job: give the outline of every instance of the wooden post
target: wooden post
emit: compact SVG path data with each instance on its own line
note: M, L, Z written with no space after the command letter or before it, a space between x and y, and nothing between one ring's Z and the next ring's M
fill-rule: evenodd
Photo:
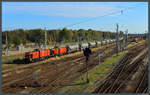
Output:
M33 74L33 77L35 86L36 86L40 85L38 84L37 73L41 71L41 69L36 70Z
M35 71L33 74L34 83L37 87L38 82L37 77L37 73Z

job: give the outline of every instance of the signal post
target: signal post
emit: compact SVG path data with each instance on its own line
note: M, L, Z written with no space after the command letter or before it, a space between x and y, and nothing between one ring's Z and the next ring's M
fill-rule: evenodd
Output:
M86 76L86 82L89 83L90 81L88 77L88 60L91 53L91 50L88 46L88 48L86 47L83 51L84 55L86 58L86 73L87 71Z

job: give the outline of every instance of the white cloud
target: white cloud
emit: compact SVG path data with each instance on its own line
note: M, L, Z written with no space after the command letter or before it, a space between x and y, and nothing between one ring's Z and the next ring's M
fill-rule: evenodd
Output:
M36 4L32 4L28 3L20 5L16 3L17 4L12 5L12 4L7 3L7 5L3 4L2 12L5 13L16 14L23 13L30 14L41 15L52 16L56 16L73 17L95 17L104 15L108 13L110 13L115 10L115 11L118 10L117 7L116 7L111 4L105 4L94 2L96 3L46 3L40 4L42 3Z

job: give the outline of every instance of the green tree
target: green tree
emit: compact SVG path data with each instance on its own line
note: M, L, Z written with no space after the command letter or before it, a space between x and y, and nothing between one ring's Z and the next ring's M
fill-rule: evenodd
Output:
M73 34L71 30L67 30L69 31L65 31L65 38L67 42L71 42L72 40Z
M16 36L16 37L14 41L15 46L17 46L21 44L20 37Z
M59 32L59 42L63 41L66 34L65 32L68 30L65 28Z

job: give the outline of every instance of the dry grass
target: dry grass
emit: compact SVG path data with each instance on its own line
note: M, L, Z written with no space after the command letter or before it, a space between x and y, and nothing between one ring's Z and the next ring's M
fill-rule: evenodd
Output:
M89 77L90 81L89 83L85 83L86 79L86 75L85 73L82 77L83 77L83 81L82 78L80 77L76 80L70 83L70 85L73 85L71 86L67 86L61 89L62 90L57 92L60 93L83 93L84 90L91 86L95 83L95 81L99 80L99 81L104 78L109 74L108 72L112 71L114 66L112 65L114 64L118 63L116 62L126 53L121 52L119 56L115 56L115 55L105 61L106 62L101 63L89 72ZM76 85L77 84L79 85Z

